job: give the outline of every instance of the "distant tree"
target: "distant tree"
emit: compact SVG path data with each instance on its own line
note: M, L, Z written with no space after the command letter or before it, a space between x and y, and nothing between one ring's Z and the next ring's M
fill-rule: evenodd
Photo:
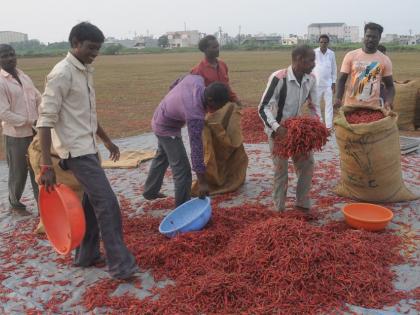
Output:
M105 46L104 46L101 52L102 54L107 55L115 55L119 53L123 48L124 47L120 44L109 44Z
M167 35L163 35L158 38L158 46L164 48L169 46L169 42L168 37Z

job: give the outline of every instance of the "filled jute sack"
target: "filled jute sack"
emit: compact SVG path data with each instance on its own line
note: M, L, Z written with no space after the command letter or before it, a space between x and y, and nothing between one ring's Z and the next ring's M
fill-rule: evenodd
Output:
M56 175L56 179L57 183L61 183L68 186L82 199L83 195L83 191L79 183L70 170L64 171L58 164L60 159L55 151L51 148L51 157L53 165L54 170ZM30 165L34 172L37 179L38 179L40 175L41 153L41 149L38 135L36 135L33 140L28 149L28 153ZM44 229L41 219L35 231L37 233L44 233Z
M404 130L414 130L416 127L416 125L420 125L416 120L420 120L420 117L416 117L416 112L420 111L417 104L420 87L420 80L407 80L405 81L395 81L394 83L395 89L394 110L399 115L398 121L398 125L399 129Z
M234 191L240 187L245 181L248 162L248 157L244 148L241 128L240 123L241 119L241 115L239 110L235 104L229 103L221 109L211 114L207 115L202 137L204 149L204 162L206 166L206 178L208 182L211 195L225 193ZM192 186L192 194L197 196L198 190L198 184L196 180Z
M397 125L398 115L392 111L388 113L381 109L386 117L378 121L358 124L349 124L346 119L345 113L361 108L379 109L377 107L361 106L342 106L339 115L334 121L336 137L340 155L341 178L335 190L338 195L362 201L383 203L388 202L399 202L413 200L419 198L408 190L404 184L401 169L399 134Z

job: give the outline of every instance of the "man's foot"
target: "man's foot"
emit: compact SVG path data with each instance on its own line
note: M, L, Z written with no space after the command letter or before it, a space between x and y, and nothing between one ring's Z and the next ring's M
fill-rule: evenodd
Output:
M129 272L123 273L122 274L114 275L112 277L117 280L129 281L133 280L138 276L140 272L138 268L139 267L135 267L134 269Z
M31 216L32 214L25 209L23 208L11 208L10 210L12 214L19 216L23 216L21 217L27 216Z
M303 207L301 206L295 205L295 209L298 210L306 212L309 212L310 210L311 209L307 207Z
M101 256L97 258L96 259L89 263L83 264L77 263L73 263L73 266L76 267L81 267L86 268L94 266L94 267L101 268L105 266L106 266L106 261L104 257Z
M153 200L158 199L165 198L168 196L162 193L158 193L158 194L150 196L148 195L143 194L143 197L147 200Z

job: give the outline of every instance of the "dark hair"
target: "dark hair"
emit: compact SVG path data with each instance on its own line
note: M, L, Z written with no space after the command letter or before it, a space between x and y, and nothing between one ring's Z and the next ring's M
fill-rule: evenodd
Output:
M300 45L293 49L292 54L292 59L293 61L297 60L298 57L305 57L309 55L309 53L313 52L313 50L310 46L306 45Z
M15 51L13 47L11 45L7 44L0 44L0 51L8 51L10 50Z
M96 26L88 22L81 22L73 27L70 32L69 39L70 45L72 45L72 43L73 39L77 39L80 43L81 42L88 40L97 43L103 43L105 39L103 32Z
M229 90L225 83L219 82L213 82L206 87L205 92L206 97L210 97L217 105L225 105L229 100Z
M205 50L209 45L209 41L216 40L218 39L215 36L211 35L207 35L199 41L198 47L200 51L204 52Z
M326 34L321 34L319 37L318 42L323 38L327 39L328 42L330 42L330 39L328 35Z
M364 29L364 33L366 33L367 29L376 30L378 31L380 35L381 35L384 29L381 25L380 25L376 23L370 22L366 24L365 23Z
M384 54L386 53L386 47L384 45L380 44L379 46L378 44L377 50L378 50Z

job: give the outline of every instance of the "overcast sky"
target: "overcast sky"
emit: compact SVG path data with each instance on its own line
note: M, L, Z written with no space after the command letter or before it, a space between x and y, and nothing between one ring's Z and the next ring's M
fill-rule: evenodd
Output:
M291 33L302 35L307 32L307 27L310 23L331 22L342 22L362 28L365 21L373 21L383 25L386 33L408 34L411 29L413 34L420 33L420 0L298 0L215 0L211 1L193 0L120 0L116 1L102 0L75 0L71 1L57 0L2 0L0 24L0 31L9 30L27 33L30 39L38 39L43 42L50 42L67 40L68 33L73 25L81 21L89 21L101 28L107 37L112 36L118 38L132 38L135 34L142 35L150 34L158 36L168 31L184 30L184 24L188 30L198 30L205 33L215 33L220 25L223 31L233 35L237 34L241 25L241 34L276 33L284 35Z

